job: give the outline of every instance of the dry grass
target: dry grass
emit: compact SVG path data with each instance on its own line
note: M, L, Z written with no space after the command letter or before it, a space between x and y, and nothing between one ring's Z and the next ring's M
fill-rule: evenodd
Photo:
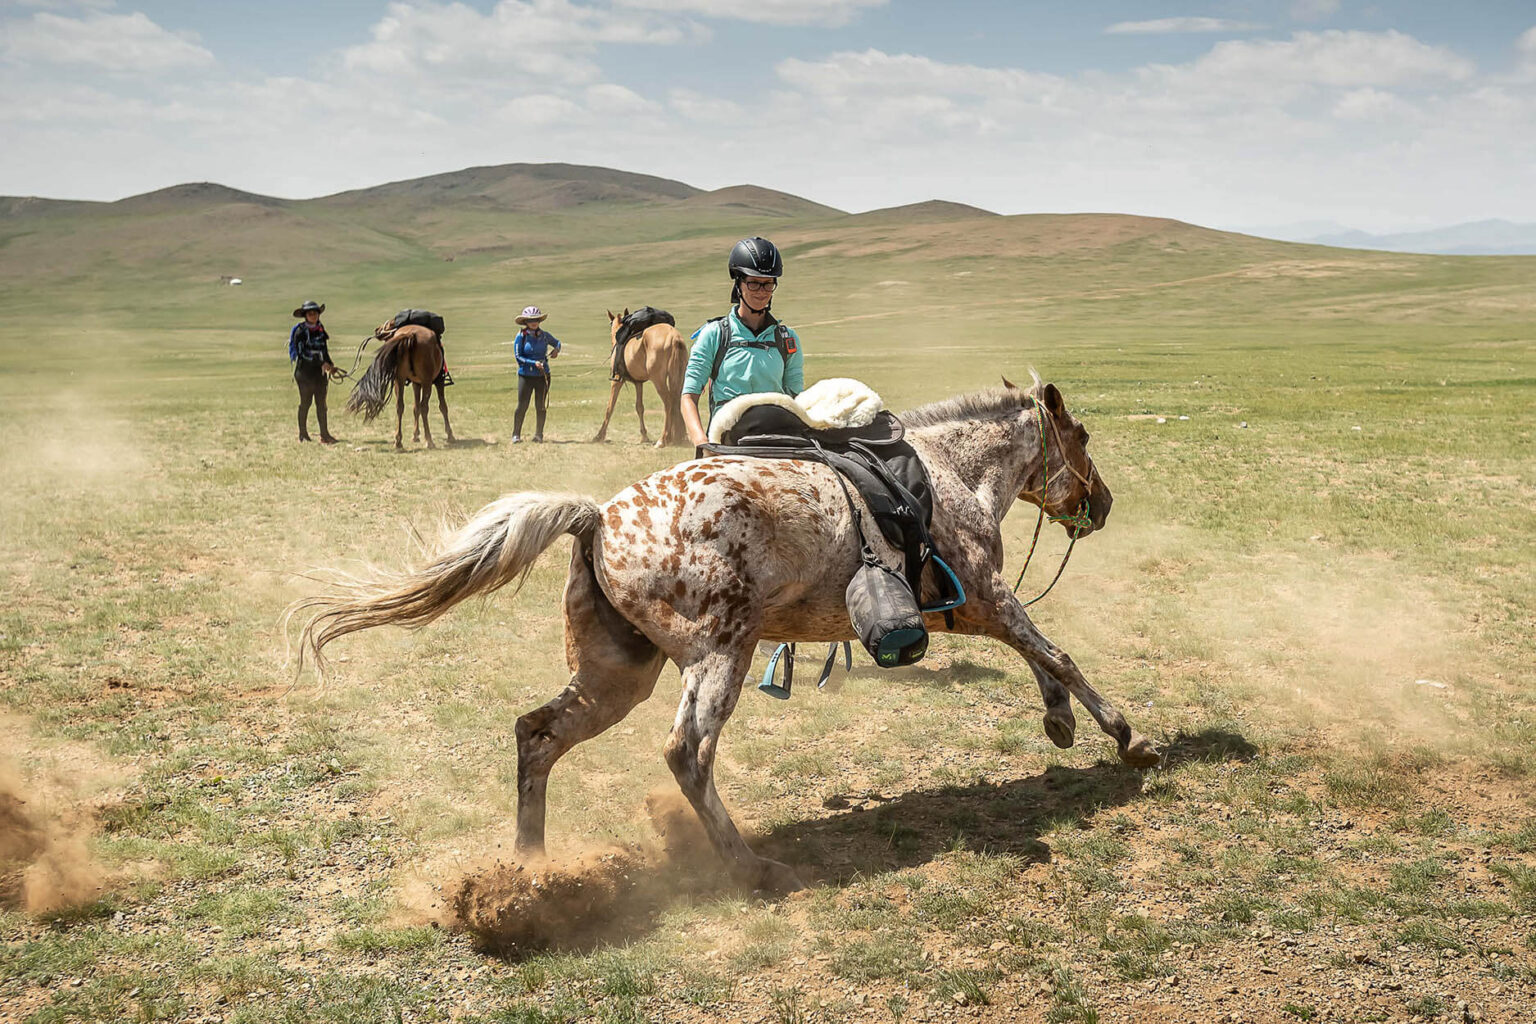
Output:
M165 291L107 280L70 321L24 324L36 351L2 379L0 470L11 491L0 513L0 692L15 796L79 842L106 881L63 911L0 910L0 1017L32 1021L145 1019L306 1020L1139 1020L1509 1019L1535 998L1536 833L1531 559L1536 517L1529 307L1485 304L1536 276L1529 262L1253 252L1223 238L1177 256L1162 235L1035 239L1057 256L1000 272L950 243L964 227L869 225L891 248L857 262L832 260L825 225L791 229L806 269L779 299L806 331L811 376L864 375L897 407L991 383L994 369L1039 365L1084 419L1117 504L1108 530L1085 543L1036 620L1171 758L1145 778L1120 768L1084 713L1076 749L1058 752L1039 732L1039 694L1013 654L981 641L940 638L922 665L888 674L868 669L783 705L746 694L722 744L721 792L761 846L816 882L808 895L772 903L730 889L707 860L682 867L662 853L644 798L672 784L658 753L671 720L675 674L622 725L571 753L551 779L550 845L559 859L640 849L642 883L606 930L542 952L493 957L442 923L456 883L508 855L514 794L513 721L564 685L558 604L565 558L545 557L518 598L460 608L425 631L349 637L329 689L291 683L276 622L311 568L399 562L438 524L513 489L583 490L601 497L682 455L621 443L511 446L507 319L525 301L491 285L505 265L409 262L199 298L148 334L123 324L187 285L151 258ZM280 343L290 290L332 300L339 337L389 315L399 293L443 296L458 448L392 455L383 431L338 421L338 449L296 445ZM525 288L566 318L549 433L563 443L591 436L605 391L602 307L642 298L700 320L721 297L693 242L522 261ZM859 295L898 280L911 315L893 323ZM921 332L922 311L946 311L943 360ZM1013 569L1034 521L1018 514L1005 531ZM655 256L647 287L628 269L642 250Z

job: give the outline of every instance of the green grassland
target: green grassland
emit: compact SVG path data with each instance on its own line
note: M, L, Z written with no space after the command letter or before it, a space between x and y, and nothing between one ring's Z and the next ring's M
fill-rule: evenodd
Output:
M1536 1000L1536 510L1536 257L1424 257L1290 245L1157 220L1106 215L1007 217L942 206L854 217L759 189L710 193L609 171L480 171L299 204L199 188L111 204L0 203L0 297L10 312L0 384L0 789L90 870L83 897L53 911L0 908L0 1020L438 1021L847 1020L1514 1020ZM522 593L460 608L427 630L349 637L327 688L292 680L279 617L321 569L400 564L450 520L511 489L580 490L601 498L689 453L640 447L627 393L605 446L590 445L606 399L607 310L652 303L691 327L725 308L724 253L742 233L768 234L785 250L788 271L774 306L803 336L808 378L864 378L897 409L1038 372L1060 385L1117 500L1107 530L1083 542L1035 620L1170 758L1145 776L1123 769L1085 714L1077 748L1059 752L1042 736L1033 678L1011 652L980 640L940 637L922 665L883 674L870 667L784 705L747 692L721 746L720 791L756 842L815 881L809 893L775 901L732 889L711 865L662 855L644 798L673 784L658 753L673 715L674 671L623 725L572 752L551 776L549 837L554 856L639 849L645 880L602 927L543 950L488 951L441 920L453 884L510 851L515 719L563 686L560 548L544 557ZM445 314L456 447L391 451L392 423L351 421L333 387L334 448L298 444L285 342L292 307L318 298L342 365L371 327L408 304ZM548 444L511 446L513 315L536 302L568 349L555 365ZM1034 520L1021 508L1004 527L1015 572ZM1053 532L1027 586L1041 586L1066 540Z

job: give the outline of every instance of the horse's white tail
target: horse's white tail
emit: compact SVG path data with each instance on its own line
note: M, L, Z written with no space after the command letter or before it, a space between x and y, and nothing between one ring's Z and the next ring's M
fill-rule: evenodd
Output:
M429 623L466 598L495 591L511 582L519 589L541 553L563 533L589 541L600 521L597 503L583 496L525 492L506 495L482 509L470 522L446 539L426 566L401 573L380 572L371 578L344 581L337 595L307 599L294 606L290 613L310 611L300 638L298 671L302 671L306 655L312 656L323 674L323 648L331 641L356 631L390 623L416 629Z

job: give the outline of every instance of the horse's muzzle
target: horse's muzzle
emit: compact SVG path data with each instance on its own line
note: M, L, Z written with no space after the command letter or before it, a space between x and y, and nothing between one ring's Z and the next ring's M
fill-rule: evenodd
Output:
M1102 529L1107 519L1113 503L1112 493L1095 471L1093 479L1093 486L1088 494L1090 520L1095 531Z

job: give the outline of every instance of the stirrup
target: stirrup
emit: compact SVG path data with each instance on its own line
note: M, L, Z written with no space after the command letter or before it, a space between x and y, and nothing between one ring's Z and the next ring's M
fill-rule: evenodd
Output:
M829 644L827 656L817 683L818 689L824 688L828 681L834 667L839 646L841 646L844 657L845 672L851 671L852 664L850 643L846 641L839 643L834 641Z
M764 693L779 700L788 700L791 695L795 648L794 644L785 642L778 645L770 659L758 689ZM782 658L784 663L783 682L782 687L774 681L775 673Z
M939 603L931 606L921 606L920 611L924 613L948 612L965 604L967 599L963 586L954 572L937 554L932 554L929 561L938 567L950 583L952 597L945 599L941 599Z

